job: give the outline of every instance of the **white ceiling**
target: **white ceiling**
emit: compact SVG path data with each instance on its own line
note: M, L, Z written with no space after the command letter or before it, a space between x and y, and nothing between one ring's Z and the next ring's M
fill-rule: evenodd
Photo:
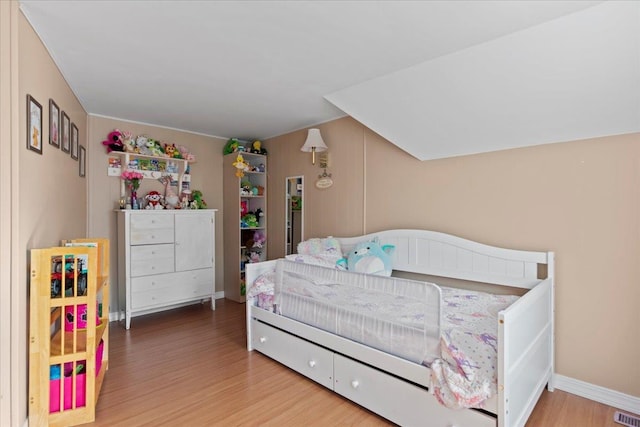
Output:
M43 41L71 87L88 113L223 137L269 138L349 114L421 160L553 141L529 133L521 139L512 125L497 143L495 138L511 115L487 123L487 107L501 114L526 100L535 104L522 113L533 120L548 119L535 110L546 103L554 115L559 113L553 105L564 100L557 96L545 99L548 94L562 92L573 75L583 82L568 93L574 95L596 80L610 80L602 66L585 78L580 68L564 69L557 79L544 77L540 82L510 81L504 87L505 73L495 71L496 64L503 70L527 78L539 66L535 54L548 61L562 60L564 49L586 49L572 37L573 31L583 31L582 14L590 14L586 22L597 26L588 42L596 44L598 54L612 50L612 45L639 25L640 9L616 31L619 15L607 16L603 34L596 11L606 5L599 1L340 1L49 1L21 0L21 9ZM614 79L625 79L625 89L634 89L640 70L637 59L639 40L632 31L629 43L623 43L622 54L607 59L629 67L638 74L614 73ZM621 106L603 97L616 112L639 99L627 96ZM627 120L607 133L627 127L628 114L640 116L640 100L626 116ZM579 61L559 66L592 66L597 60ZM574 135L553 124L561 138ZM563 31L563 19L572 24ZM546 87L542 95L532 88ZM595 99L580 96L579 103Z

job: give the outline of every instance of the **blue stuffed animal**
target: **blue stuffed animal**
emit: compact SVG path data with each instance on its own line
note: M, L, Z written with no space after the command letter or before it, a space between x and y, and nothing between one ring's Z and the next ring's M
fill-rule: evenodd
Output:
M376 238L374 241L362 242L356 245L352 251L346 257L337 261L337 265L350 271L368 274L372 274L390 276L392 271L391 256L395 249L395 245L385 245L381 246Z

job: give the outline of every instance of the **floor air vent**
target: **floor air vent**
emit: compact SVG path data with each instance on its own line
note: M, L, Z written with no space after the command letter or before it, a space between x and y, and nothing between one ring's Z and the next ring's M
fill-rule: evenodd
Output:
M617 423L630 427L640 427L640 418L638 417L626 414L616 411L614 415L614 421Z

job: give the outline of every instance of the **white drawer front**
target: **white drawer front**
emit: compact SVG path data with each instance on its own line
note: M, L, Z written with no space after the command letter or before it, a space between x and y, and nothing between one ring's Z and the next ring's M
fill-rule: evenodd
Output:
M425 425L427 419L429 426L493 427L497 425L496 419L479 412L470 410L461 411L448 409L437 402L434 396L424 389L340 355L336 354L334 360L335 388L336 392L361 405L400 425L413 426ZM429 370L425 367L425 375L429 375Z
M142 292L137 292L133 291L131 295L131 306L133 310L137 310L170 304L173 300L172 293L170 288L160 288Z
M201 269L184 272L175 272L176 280L182 289L181 294L186 298L211 297L214 293L214 277L213 268L209 268L205 269Z
M284 364L328 388L333 389L333 352L293 336L252 319L253 325L252 345L255 349Z
M170 287L175 283L174 278L172 274L160 274L158 275L154 275L132 278L131 283L131 289L133 293L138 293L152 291L166 288Z
M174 244L163 244L161 245L153 245L131 246L131 256L130 265L132 277L165 273L174 271Z
M187 272L169 273L133 278L131 282L131 287L132 309L136 310L146 308L162 305L166 305L204 298L212 297L214 292L213 275L213 269L203 269Z
M131 245L170 243L174 242L174 219L172 215L150 214L146 213L143 215L132 215L130 223L130 239Z

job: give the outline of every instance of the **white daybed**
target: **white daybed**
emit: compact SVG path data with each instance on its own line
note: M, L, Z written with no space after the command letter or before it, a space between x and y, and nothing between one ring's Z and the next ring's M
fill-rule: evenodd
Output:
M429 368L259 308L251 297L247 301L247 350L257 350L378 414L400 425L459 426L524 426L545 386L552 390L554 328L553 324L554 266L553 253L513 250L493 247L442 233L423 230L389 230L351 238L338 238L345 254L359 242L378 238L381 244L395 245L393 260L394 275L405 273L433 276L427 280L437 284L440 277L520 288L526 291L516 302L498 313L497 395L486 401L482 410L473 409L453 410L441 405L429 390ZM247 289L260 274L274 269L275 260L247 265L246 279Z

